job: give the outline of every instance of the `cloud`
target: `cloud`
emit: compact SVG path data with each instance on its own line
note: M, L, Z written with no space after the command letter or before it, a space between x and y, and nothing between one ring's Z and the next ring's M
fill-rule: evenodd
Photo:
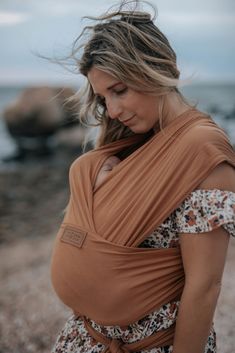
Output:
M4 11L0 11L0 25L3 26L10 26L19 24L25 22L29 19L29 15L24 13L14 12Z

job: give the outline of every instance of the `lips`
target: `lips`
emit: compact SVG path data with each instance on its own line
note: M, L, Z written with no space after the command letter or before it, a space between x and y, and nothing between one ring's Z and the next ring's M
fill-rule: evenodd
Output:
M133 115L133 116L125 120L121 121L121 123L125 124L129 122L130 120L134 118L135 115Z

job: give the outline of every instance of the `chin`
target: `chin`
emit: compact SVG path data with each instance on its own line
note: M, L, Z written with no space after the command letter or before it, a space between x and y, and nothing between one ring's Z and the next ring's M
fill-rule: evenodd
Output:
M130 127L132 126L129 126L129 129L133 132L137 134L144 134L150 131L152 129L150 128L149 128L145 127L147 128L135 126Z

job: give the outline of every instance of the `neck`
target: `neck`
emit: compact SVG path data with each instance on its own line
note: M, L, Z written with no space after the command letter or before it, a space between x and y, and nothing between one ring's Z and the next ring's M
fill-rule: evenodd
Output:
M184 102L183 101L179 95L175 92L171 92L163 98L162 117L162 126L163 128L167 126L172 121L180 115L184 113L186 111L190 109L190 106ZM159 131L161 127L159 123L158 121L158 123L154 129L155 132Z

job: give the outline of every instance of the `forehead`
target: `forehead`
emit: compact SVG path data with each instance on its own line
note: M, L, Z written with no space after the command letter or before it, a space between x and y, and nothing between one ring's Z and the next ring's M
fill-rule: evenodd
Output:
M94 93L100 93L102 92L110 89L115 85L119 83L121 83L122 82L110 74L101 70L97 68L93 67L89 72L87 76L90 83L93 89Z

